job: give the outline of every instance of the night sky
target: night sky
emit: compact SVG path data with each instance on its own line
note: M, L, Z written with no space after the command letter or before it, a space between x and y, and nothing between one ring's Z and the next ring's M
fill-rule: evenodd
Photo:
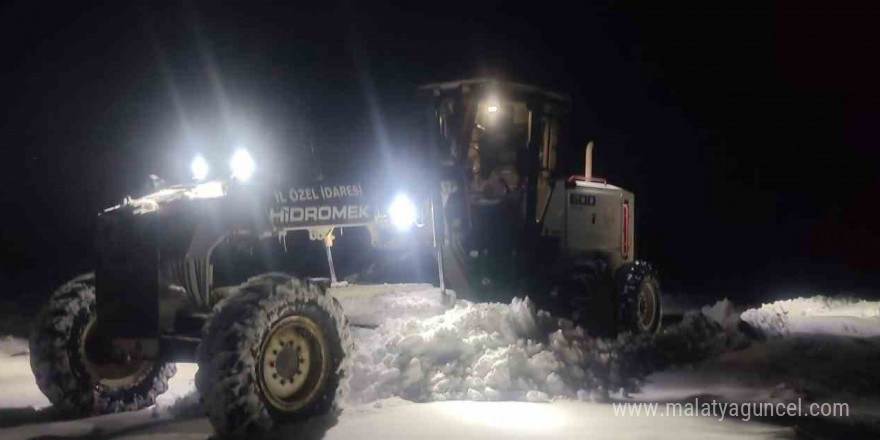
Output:
M353 160L381 148L414 150L420 139L412 121L415 86L425 82L491 75L568 92L574 99L570 147L580 150L591 138L597 142L594 173L636 193L638 254L658 265L668 290L687 293L717 292L751 301L801 292L875 291L880 263L878 145L880 36L877 10L845 8L833 1L818 9L800 2L751 8L751 2L583 2L576 8L560 9L547 2L511 5L499 2L404 2L399 6L317 2L259 5L249 2L218 7L209 2L110 2L105 5L34 1L3 5L0 11L0 95L2 99L0 177L3 299L11 300L26 295L45 296L54 285L94 266L93 224L96 212L142 190L149 172L174 180L183 177L193 154L205 145L227 146L242 135L257 153L286 152L292 173L351 168Z

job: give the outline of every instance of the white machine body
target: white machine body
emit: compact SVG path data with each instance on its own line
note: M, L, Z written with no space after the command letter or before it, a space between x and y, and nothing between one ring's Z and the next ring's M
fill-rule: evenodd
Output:
M571 256L594 254L601 254L606 258L612 270L634 260L635 233L634 228L634 196L631 192L597 179L589 180L573 180L568 184L563 180L556 181L547 206L544 220L543 235L560 238L564 254Z

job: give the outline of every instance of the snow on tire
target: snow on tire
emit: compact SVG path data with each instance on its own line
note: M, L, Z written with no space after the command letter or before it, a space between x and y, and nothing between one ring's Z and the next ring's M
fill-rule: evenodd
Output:
M619 269L619 281L618 300L619 304L618 331L630 331L637 333L653 334L659 332L662 322L662 311L660 285L652 265L646 262L638 260L631 264L625 265Z
M206 404L209 417L217 433L223 436L244 436L252 433L271 430L275 425L336 411L348 388L346 376L352 344L347 321L340 304L317 285L281 274L267 274L252 278L241 286L239 292L232 295L217 306L204 331L203 341L198 350L199 371L196 378L196 385Z
M96 377L84 349L84 341L96 317L94 273L89 273L76 278L59 288L50 298L49 302L38 316L29 341L31 367L38 386L54 406L66 413L77 415L94 415L136 410L153 405L157 396L168 389L168 381L176 372L175 364L145 362L126 367L123 371L125 375L111 379Z

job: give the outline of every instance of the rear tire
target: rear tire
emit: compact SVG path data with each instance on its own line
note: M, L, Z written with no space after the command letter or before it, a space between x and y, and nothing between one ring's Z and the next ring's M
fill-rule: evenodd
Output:
M252 278L241 286L240 291L220 303L206 326L203 341L198 352L199 370L195 383L206 403L209 417L217 433L223 436L245 436L273 429L276 425L301 420L335 410L347 390L346 377L349 353L352 346L348 325L340 304L317 285L280 274L267 274Z
M659 332L662 324L662 315L661 292L656 273L651 265L643 261L637 261L619 268L619 288L618 292L619 308L618 320L619 324L619 331L630 331L634 333L655 334Z
M124 366L124 371L131 372L115 378L100 378L95 375L95 363L89 359L84 349L85 341L96 317L94 273L90 273L79 277L62 286L51 297L47 305L38 316L29 341L31 367L38 386L56 408L67 414L85 416L137 410L153 405L157 396L168 389L168 381L176 372L176 365L150 362Z

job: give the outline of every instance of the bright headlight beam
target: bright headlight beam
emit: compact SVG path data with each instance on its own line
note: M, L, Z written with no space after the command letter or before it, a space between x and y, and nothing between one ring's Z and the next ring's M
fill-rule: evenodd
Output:
M414 203L405 195L401 194L396 196L390 205L388 211L389 216L392 223L399 231L405 231L409 229L415 224L417 216L417 209Z
M230 166L232 170L232 176L233 178L244 182L249 180L252 176L255 170L255 163L252 157L248 151L244 149L237 149L230 160Z
M208 162L203 156L199 155L192 160L191 165L191 170L192 178L197 181L203 180L207 177L210 168Z

